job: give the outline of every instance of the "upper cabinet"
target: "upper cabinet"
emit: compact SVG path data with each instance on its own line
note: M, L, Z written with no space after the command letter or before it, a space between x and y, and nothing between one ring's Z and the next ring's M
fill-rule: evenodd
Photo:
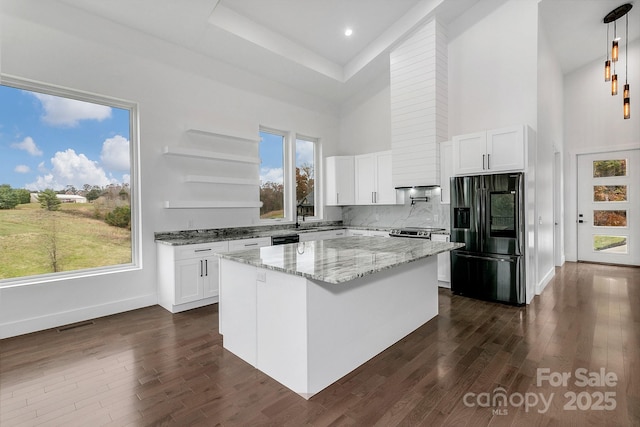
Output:
M525 170L526 163L525 158L526 149L525 126L520 125L500 129L485 131L464 135L454 136L452 149L453 159L453 175L488 174L494 173Z
M354 156L334 156L325 158L325 170L326 206L332 206L351 205L355 204L355 183L354 160Z
M380 152L354 156L355 174L355 188L356 198L355 203L359 205L388 204L396 204L401 202L397 200L396 191L392 182L392 156L391 151Z
M390 54L390 92L391 136L393 157L392 174L392 187L432 186L440 184L440 166L439 143L448 139L448 80L447 64L448 46L444 27L434 18L401 42Z

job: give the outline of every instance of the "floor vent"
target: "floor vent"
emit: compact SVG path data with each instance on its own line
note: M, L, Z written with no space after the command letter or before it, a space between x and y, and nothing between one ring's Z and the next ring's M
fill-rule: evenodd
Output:
M95 323L92 321L83 321L85 322L80 322L67 325L57 328L58 332L63 332L69 330L92 325Z

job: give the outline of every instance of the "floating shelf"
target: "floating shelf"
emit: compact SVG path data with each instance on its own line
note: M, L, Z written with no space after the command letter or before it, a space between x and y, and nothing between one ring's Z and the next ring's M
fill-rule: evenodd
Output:
M204 209L211 208L259 208L262 206L262 202L256 201L258 202L228 201L207 201L209 202L201 201L164 201L164 209L173 209L204 208Z
M186 131L187 134L198 135L208 137L212 137L237 141L257 143L261 141L259 137L248 137L233 133L226 132L222 133L210 131L199 129L191 128Z
M165 146L163 150L163 155L170 155L206 159L228 161L252 164L260 164L260 158L256 157L236 155L192 148L175 146Z
M252 185L259 186L259 179L236 178L215 176L199 175L185 175L184 178L184 182L193 183L205 183L220 184L243 185Z

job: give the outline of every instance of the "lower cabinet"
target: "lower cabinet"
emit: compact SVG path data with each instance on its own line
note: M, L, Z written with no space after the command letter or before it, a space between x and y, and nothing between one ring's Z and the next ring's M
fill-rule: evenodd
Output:
M382 237L390 237L388 231L375 230L353 229L348 229L348 236L359 236Z
M445 252L447 253L437 254L438 274L438 286L443 287L450 288L451 276L451 267L450 252ZM433 242L434 241L449 242L451 237L447 234L432 234L431 238Z
M171 246L157 243L158 301L161 306L173 313L187 310L218 302L218 296L219 280L218 276L219 266L219 259L216 253L228 252L228 242L215 242L204 244L177 246Z
M301 242L317 240L321 240L337 238L345 237L348 235L346 229L336 229L338 230L319 231L299 233L299 237Z
M235 251L253 249L272 245L271 244L271 237L264 237L260 238L252 238L244 239L232 240L228 242L228 251L231 252Z

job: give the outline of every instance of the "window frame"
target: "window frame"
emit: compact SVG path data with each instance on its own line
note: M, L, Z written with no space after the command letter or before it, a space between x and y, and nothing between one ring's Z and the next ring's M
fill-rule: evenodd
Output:
M40 274L4 279L0 279L0 288L37 284L89 277L140 270L142 269L141 191L139 155L139 108L138 103L121 99L27 79L2 74L0 84L17 89L24 90L118 108L129 110L129 133L130 179L129 183L131 218L131 262L123 264L52 273Z
M322 221L324 211L322 204L323 199L320 195L323 189L322 184L322 166L321 162L322 156L321 143L320 138L312 137L292 131L286 131L271 127L259 125L259 133L263 132L278 135L283 137L283 173L284 195L283 207L284 209L284 217L275 219L261 219L260 214L258 209L258 220L260 225L289 224L295 224L297 219L296 216L296 182L295 178L296 162L296 141L299 139L315 143L314 156L314 192L315 216L311 217L306 217L306 221Z

